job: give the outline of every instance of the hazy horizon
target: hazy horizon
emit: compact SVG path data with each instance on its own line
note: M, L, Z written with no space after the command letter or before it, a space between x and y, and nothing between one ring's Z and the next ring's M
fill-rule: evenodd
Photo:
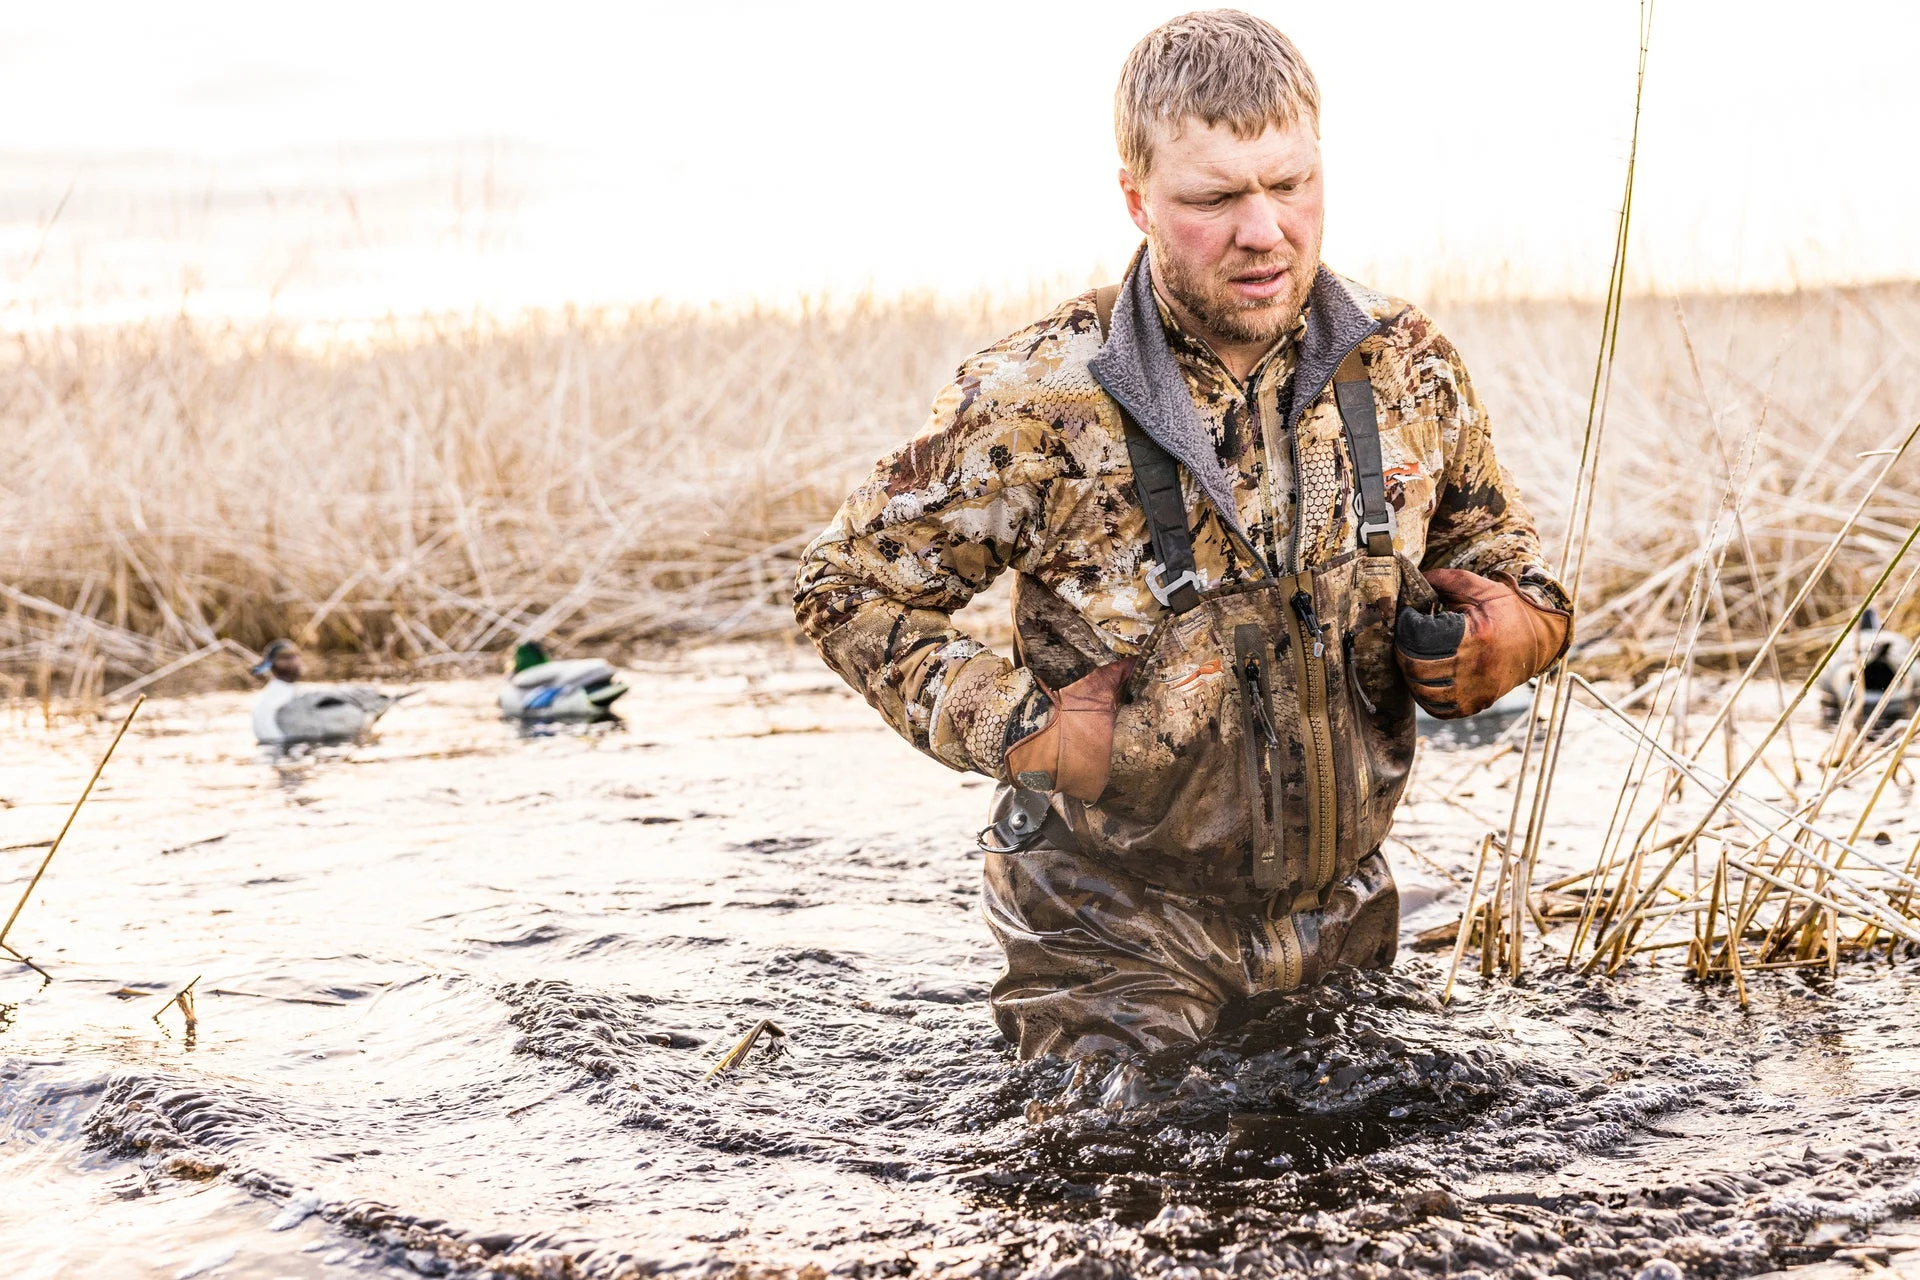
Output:
M791 8L772 5L560 6L534 24L507 8L346 6L265 12L219 3L168 16L114 0L0 18L0 260L9 283L0 318L7 325L189 313L327 318L646 303L789 306L802 297L915 294L1025 296L1116 274L1137 241L1114 188L1111 85L1128 47L1183 4ZM1487 2L1438 13L1405 1L1357 12L1251 3L1298 41L1322 82L1329 193L1328 264L1414 298L1597 294L1604 288L1632 118L1637 3L1612 0L1576 11ZM1920 255L1901 223L1920 200L1920 176L1886 152L1920 125L1920 99L1899 90L1903 52L1920 34L1920 11L1884 2L1811 24L1782 4L1667 4L1654 17L1629 279L1637 291L1716 291L1920 278Z

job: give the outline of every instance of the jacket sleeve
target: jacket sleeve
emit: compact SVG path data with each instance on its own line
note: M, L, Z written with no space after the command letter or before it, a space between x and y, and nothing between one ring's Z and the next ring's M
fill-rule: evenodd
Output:
M1435 330L1422 362L1434 394L1438 395L1445 464L1436 506L1428 525L1427 542L1422 568L1459 568L1485 576L1510 573L1536 603L1557 610L1569 609L1567 596L1545 556L1534 520L1522 501L1515 479L1497 460L1486 413L1456 348Z
M879 464L803 554L795 591L796 619L828 663L916 748L950 767L1005 779L1008 746L1045 724L1051 703L1031 675L954 626L952 615L1015 561L1038 526L1055 467L1039 444L1044 428L1020 417L1001 421L978 397L978 382L963 368L961 379L940 394L927 431Z

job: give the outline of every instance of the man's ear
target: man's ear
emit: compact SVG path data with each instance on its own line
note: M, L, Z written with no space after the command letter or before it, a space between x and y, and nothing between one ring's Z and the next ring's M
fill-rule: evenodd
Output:
M1122 167L1118 173L1118 178L1130 219L1143 234L1150 233L1150 222L1144 204L1144 197L1140 187L1126 168Z

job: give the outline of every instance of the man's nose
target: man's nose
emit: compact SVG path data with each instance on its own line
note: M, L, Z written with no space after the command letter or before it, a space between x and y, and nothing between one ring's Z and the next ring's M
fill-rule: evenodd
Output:
M1263 194L1242 199L1238 204L1234 241L1235 247L1246 252L1258 254L1269 253L1283 246L1287 238L1279 219L1279 209L1277 203Z

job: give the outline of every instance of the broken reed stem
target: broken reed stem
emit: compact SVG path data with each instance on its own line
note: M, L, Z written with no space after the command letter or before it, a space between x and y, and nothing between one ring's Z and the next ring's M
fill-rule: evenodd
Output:
M18 951L8 944L0 943L0 951L3 951L17 962L40 974L45 982L52 981L51 975L28 956Z
M1696 937L1699 944L1698 963L1695 969L1695 978L1704 981L1709 974L1718 918L1722 905L1726 882L1725 878L1726 862L1723 849L1712 880L1710 898L1704 922L1704 936ZM1696 918L1696 931L1700 923Z
M185 1029L190 1033L197 1029L197 1016L194 1000L194 989L202 975L197 975L155 1012L152 1020L159 1025L161 1017L169 1008L178 1007L183 1017Z
M63 825L26 887L4 926L0 926L0 945L4 945L6 938L62 844L81 808L89 796L110 758L146 700L145 695L140 695L132 706L105 752L95 767L84 789L71 808Z
M787 1032L772 1020L763 1018L752 1027L731 1050L719 1060L703 1079L710 1080L741 1065L764 1033L771 1044L785 1038Z

